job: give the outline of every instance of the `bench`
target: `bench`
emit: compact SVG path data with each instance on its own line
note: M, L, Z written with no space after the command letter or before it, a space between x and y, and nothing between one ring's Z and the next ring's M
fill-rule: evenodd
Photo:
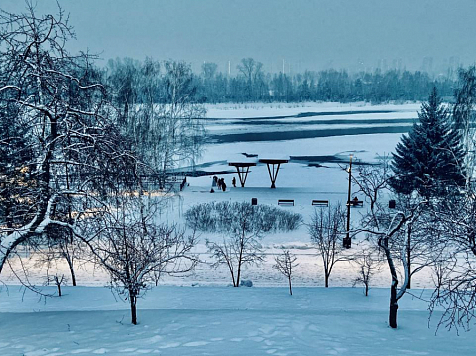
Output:
M353 207L363 207L363 201L357 200L351 200L348 204Z
M278 205L290 205L294 206L294 200L290 199L279 199L278 201Z
M329 203L329 201L327 200L312 200L312 206L324 206L328 207Z

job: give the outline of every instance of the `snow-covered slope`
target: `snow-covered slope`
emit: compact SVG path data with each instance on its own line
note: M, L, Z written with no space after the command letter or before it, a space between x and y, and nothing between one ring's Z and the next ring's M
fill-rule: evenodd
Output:
M293 297L289 296L286 288L176 287L157 287L138 302L139 326L129 325L128 304L115 299L108 289L102 288L66 287L64 297L45 300L30 292L25 293L18 287L10 286L7 294L4 289L0 295L0 355L92 355L96 354L129 355L151 354L178 355L386 355L473 355L476 344L474 331L457 334L453 331L440 330L435 336L436 314L428 329L426 303L410 296L402 300L399 312L399 327L396 331L387 326L388 290L372 289L369 297L365 297L360 288L295 288ZM45 292L53 292L54 288L45 288ZM422 291L412 291L420 297Z

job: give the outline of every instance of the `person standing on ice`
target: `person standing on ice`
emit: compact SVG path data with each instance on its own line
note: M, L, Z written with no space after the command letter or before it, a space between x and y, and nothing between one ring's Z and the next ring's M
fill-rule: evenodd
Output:
M224 178L222 178L221 181L221 186L224 193L226 190L226 184L224 180Z
M218 179L217 176L213 176L212 182L212 186L210 192L213 193L216 191L213 189L217 187L217 183Z
M232 183L233 187L237 188L236 187L236 179L234 176L232 179Z

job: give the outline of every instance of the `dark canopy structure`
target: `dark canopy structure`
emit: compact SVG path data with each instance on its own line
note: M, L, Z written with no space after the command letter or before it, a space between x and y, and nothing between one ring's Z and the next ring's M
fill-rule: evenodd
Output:
M249 168L253 166L256 166L256 163L246 162L232 162L227 164L230 166L234 166L236 168L239 178L242 187L244 187L249 172Z
M289 160L281 159L260 159L259 162L267 164L267 166L269 174L271 181L271 188L276 188L275 184L276 180L279 170L281 164L288 163ZM272 169L269 167L272 166Z

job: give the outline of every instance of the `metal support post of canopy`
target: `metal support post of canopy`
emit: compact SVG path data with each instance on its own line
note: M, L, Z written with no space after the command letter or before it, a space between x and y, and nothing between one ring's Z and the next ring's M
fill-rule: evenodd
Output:
M228 163L229 166L233 166L236 168L237 172L241 185L241 187L244 187L249 172L249 168L253 166L256 166L256 163L246 162L231 162L233 163Z
M271 188L276 188L275 182L279 171L280 167L281 164L288 163L289 160L279 159L260 159L259 162L262 163L266 163L271 181Z

